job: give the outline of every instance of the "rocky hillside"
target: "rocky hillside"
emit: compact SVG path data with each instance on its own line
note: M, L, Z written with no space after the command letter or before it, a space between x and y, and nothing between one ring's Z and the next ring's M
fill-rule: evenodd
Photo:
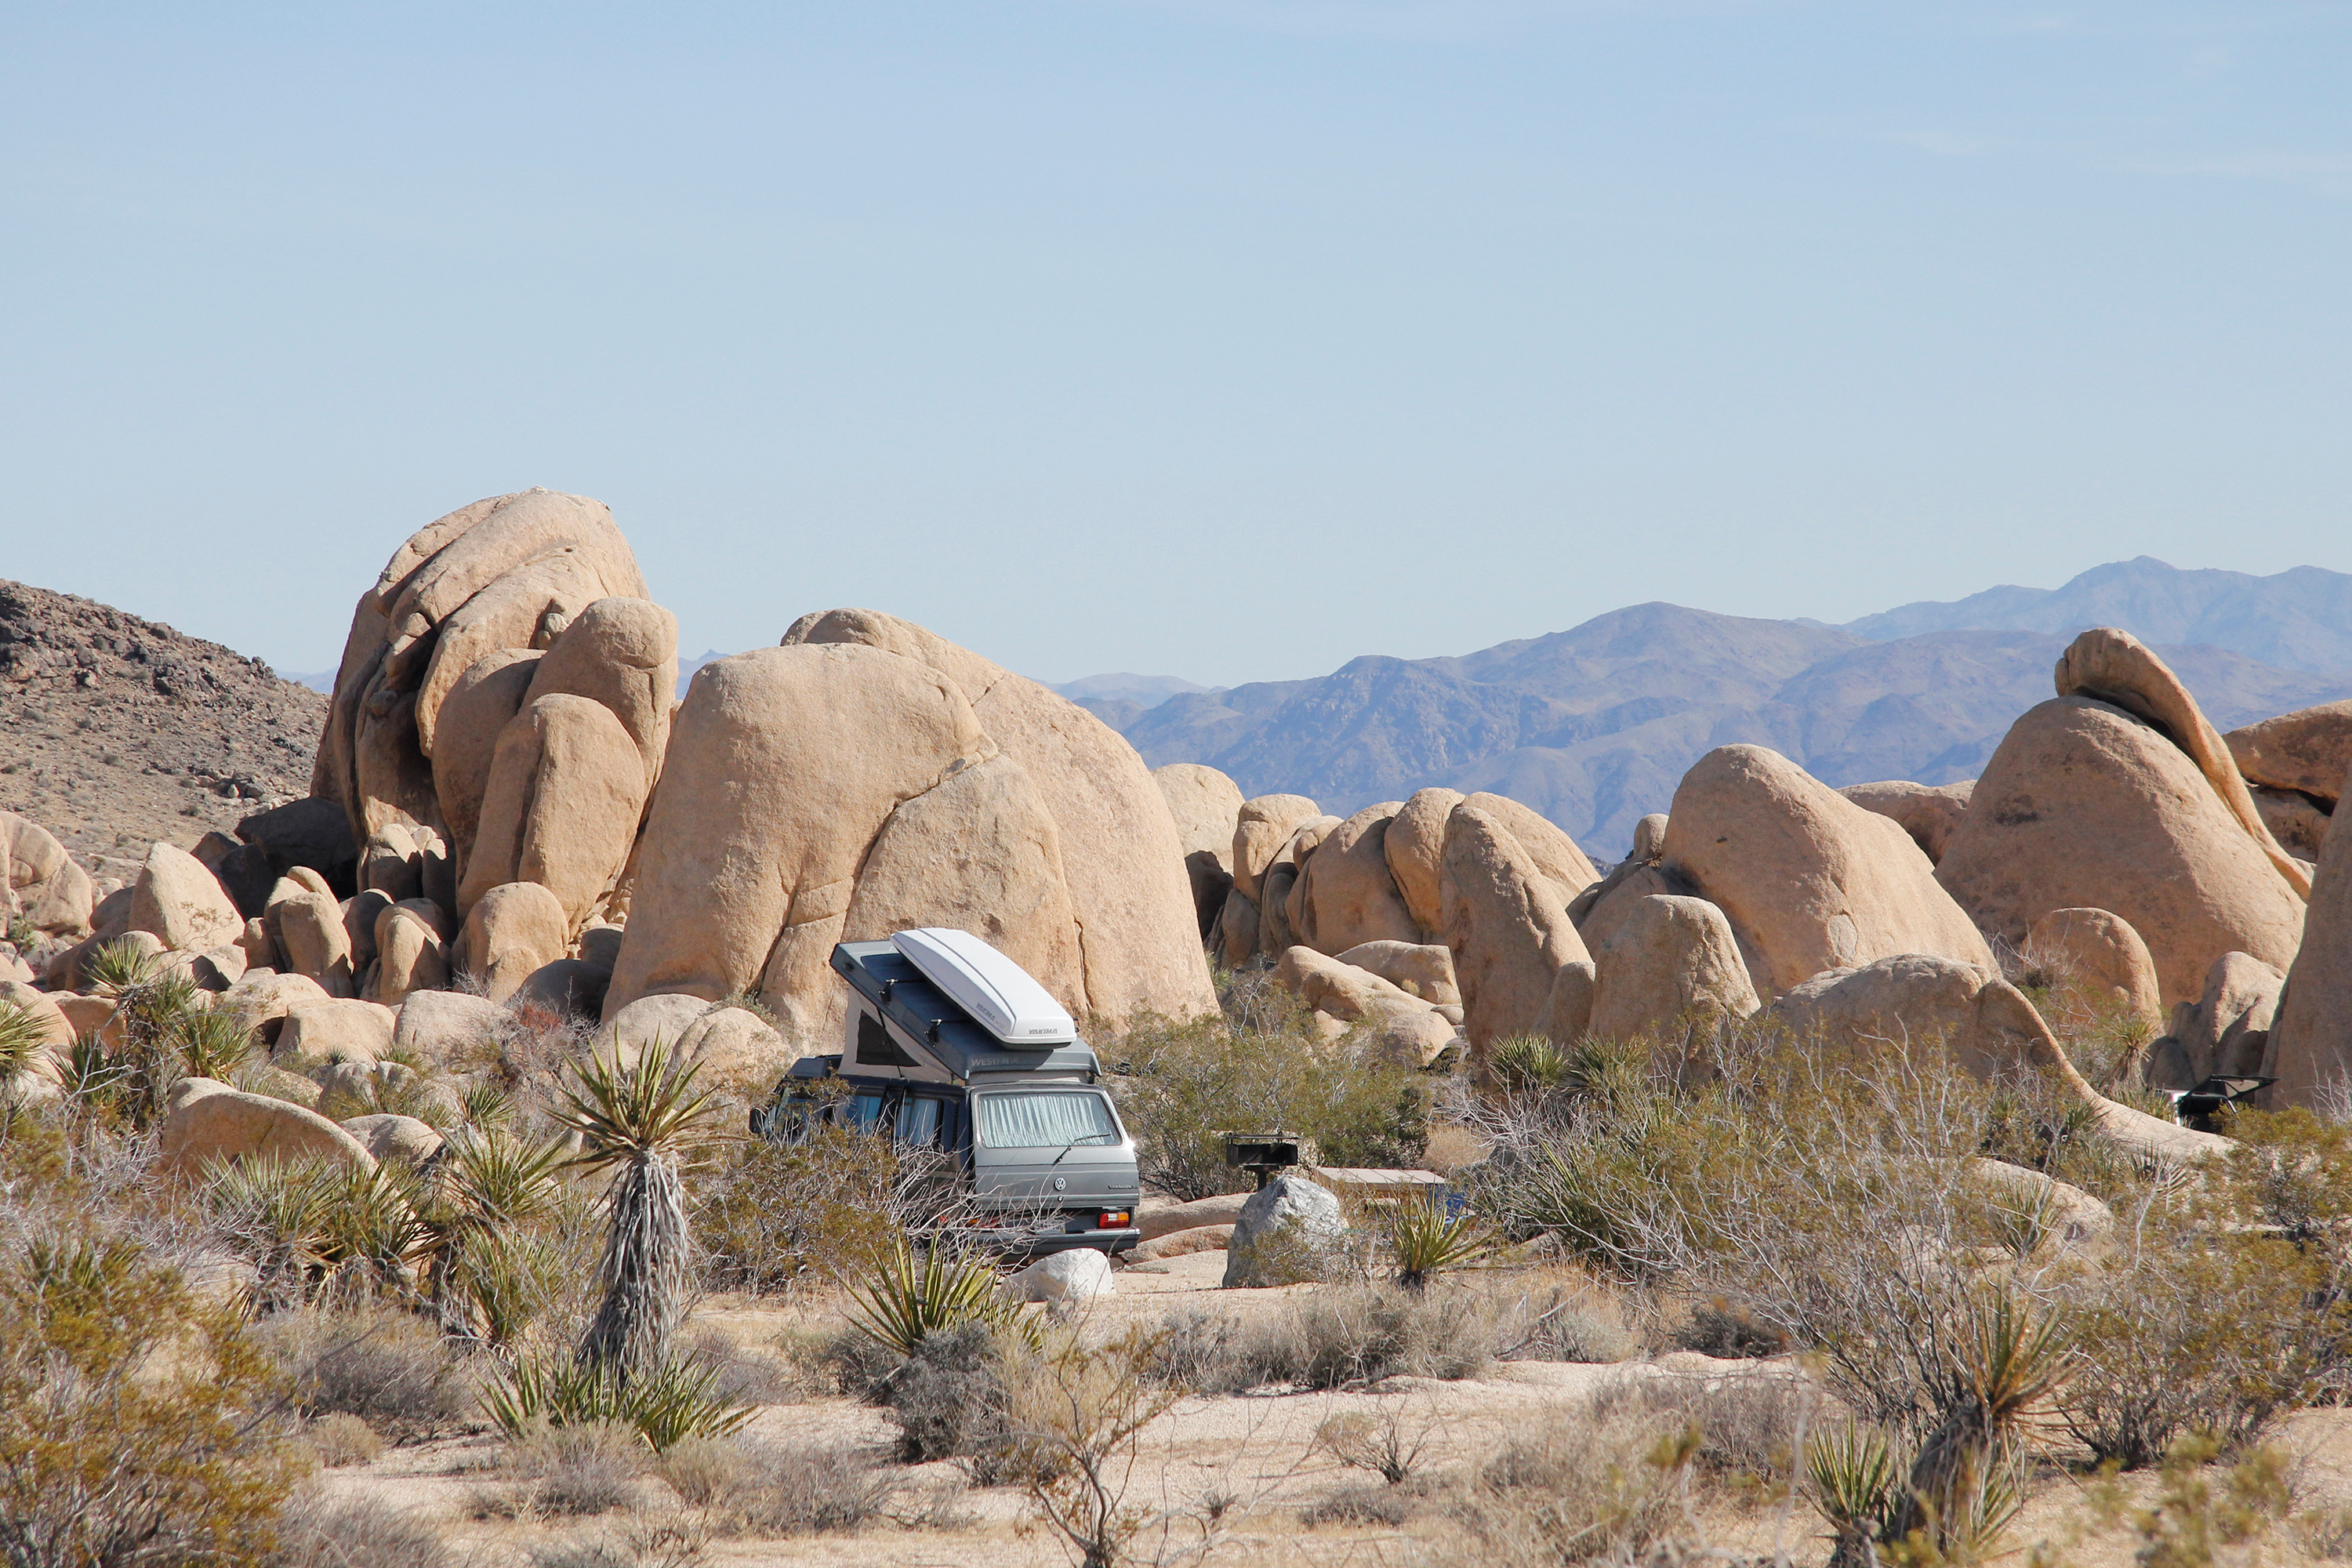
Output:
M86 599L0 579L0 808L23 814L49 829L96 879L133 877L153 840L193 846L210 828L230 833L240 817L309 793L313 758L330 701L325 696L278 677L264 662Z
M2352 694L2352 676L2280 668L2217 646L2180 646L2164 630L2226 631L2252 646L2289 649L2301 660L2335 655L2316 616L2352 580L2311 569L2283 574L2292 591L2276 603L2241 592L2244 584L2281 582L2220 573L2183 573L2144 560L2100 569L2059 591L1993 590L1990 612L2056 623L2057 630L1944 627L1887 637L1905 626L1968 619L1966 605L1915 605L1845 627L1727 616L1657 603L1610 613L1565 632L1439 659L1356 658L1325 678L1176 695L1145 710L1085 702L1127 735L1151 764L1203 762L1231 774L1246 793L1306 795L1340 815L1433 784L1504 795L1528 804L1605 856L1622 856L1634 820L1665 807L1677 780L1710 747L1739 742L1769 745L1833 786L1890 778L1939 784L1975 777L2014 718L2048 695L2051 669L2083 605L2105 603L2156 626L2155 646L2222 729Z

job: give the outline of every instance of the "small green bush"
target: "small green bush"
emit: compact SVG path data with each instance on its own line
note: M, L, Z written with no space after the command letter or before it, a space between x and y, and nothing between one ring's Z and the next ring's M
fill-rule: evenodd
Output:
M1313 1139L1325 1163L1343 1166L1418 1166L1427 1149L1429 1080L1421 1073L1385 1059L1355 1037L1328 1043L1313 1028L1307 1010L1277 993L1234 1009L1234 1019L1208 1016L1180 1022L1142 1015L1103 1047L1106 1056L1123 1058L1124 1076L1116 1082L1122 1115L1137 1139L1144 1180L1182 1201L1244 1189L1250 1175L1223 1164L1223 1131L1281 1131Z
M118 1237L52 1233L0 1258L0 1560L24 1564L244 1563L262 1555L272 1521L299 1473L300 1454L276 1416L268 1362L233 1318L192 1300L175 1272L145 1258L135 1243Z

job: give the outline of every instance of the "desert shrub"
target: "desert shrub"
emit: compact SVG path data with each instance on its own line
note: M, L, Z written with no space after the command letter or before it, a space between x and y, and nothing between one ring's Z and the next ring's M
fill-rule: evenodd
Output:
M1499 1323L1496 1338L1496 1359L1505 1361L1540 1361L1591 1363L1616 1363L1631 1358L1639 1347L1628 1330L1586 1307L1580 1294L1555 1286L1544 1298L1517 1302Z
M1453 1528L1442 1537L1431 1559L1437 1563L1525 1565L1647 1560L1653 1550L1673 1541L1676 1526L1687 1520L1691 1462L1699 1446L1695 1433L1664 1429L1628 1410L1603 1415L1579 1409L1526 1426L1479 1464L1467 1493L1455 1499L1447 1511ZM1661 1553L1663 1561L1678 1561L1678 1553Z
M532 1481L532 1502L543 1513L572 1517L593 1516L628 1505L635 1498L646 1466L647 1454L635 1431L620 1425L594 1421L535 1429L515 1439L505 1460L509 1470Z
M1718 1296L1692 1303L1686 1319L1675 1326L1671 1336L1675 1348L1690 1350L1721 1359L1758 1359L1783 1353L1790 1348L1790 1339L1783 1330L1762 1321L1740 1303Z
M1420 1500L1409 1491L1390 1486L1367 1484L1340 1488L1299 1510L1299 1524L1310 1530L1325 1524L1347 1526L1378 1526L1394 1530L1403 1525L1415 1514Z
M805 1448L764 1443L745 1446L745 1468L729 1483L717 1489L709 1505L723 1533L768 1537L854 1533L887 1515L904 1489L900 1479L852 1447Z
M848 1272L886 1255L901 1230L892 1200L901 1183L901 1160L890 1139L822 1123L812 1126L806 1142L794 1144L753 1138L695 1176L691 1194L691 1224L701 1243L705 1282L712 1289L772 1293Z
M1215 1540L1224 1510L1220 1505L1202 1512L1176 1506L1151 1510L1127 1502L1137 1438L1146 1426L1173 1405L1178 1395L1154 1379L1160 1336L1132 1326L1108 1343L1090 1344L1066 1333L1037 1348L1015 1340L1010 1405L1010 1468L1027 1493L1035 1516L1081 1563L1107 1567L1205 1554Z
M13 1248L0 1263L0 1554L11 1563L123 1565L153 1562L231 1564L258 1556L271 1521L296 1480L300 1458L277 1422L268 1360L232 1317L191 1299L179 1278L125 1238L55 1233Z
M1406 1400L1394 1400L1377 1412L1345 1412L1324 1420L1317 1429L1313 1445L1349 1468L1370 1471L1391 1488L1402 1484L1413 1474L1427 1447L1433 1424L1415 1412Z
M686 1353L691 1361L714 1372L713 1393L732 1405L777 1405L793 1395L790 1367L774 1355L738 1342L733 1337L712 1326L697 1331L687 1343Z
M2082 1356L2060 1403L2064 1423L2096 1457L2130 1469L2156 1464L2186 1435L2201 1434L2235 1451L2252 1446L2287 1411L2340 1392L2352 1362L2352 1300L2347 1300L2341 1270L2325 1248L2242 1228L2208 1197L2170 1206L2152 1205L2137 1216L2120 1255L2103 1271L2071 1283L2067 1292ZM2259 1164L2259 1150L2233 1158Z
M1244 1321L1223 1313L1193 1312L1168 1318L1155 1354L1154 1376L1167 1385L1212 1393L1235 1393L1274 1383L1315 1388L1361 1387L1398 1374L1457 1379L1474 1376L1494 1358L1494 1327L1477 1300L1464 1293L1414 1293L1386 1284L1330 1289L1295 1299L1279 1313Z
M2262 1543L2273 1528L2286 1521L2293 1501L2290 1464L2285 1455L2261 1446L2243 1451L2223 1464L2221 1447L2209 1436L2192 1435L2178 1439L2163 1458L2154 1497L2137 1507L2113 1483L2094 1492L2094 1510L2108 1527L2126 1521L2140 1540L2134 1558L2144 1568L2214 1568L2226 1563L2256 1563L2263 1561ZM2326 1546L2325 1535L2312 1544Z
M184 1184L157 1180L155 1137L67 1100L0 1111L0 1257L60 1232L120 1237L142 1247L159 1264L183 1265L213 1244L200 1202Z
M457 1426L474 1404L473 1376L464 1360L429 1322L411 1312L375 1306L349 1311L309 1310L273 1316L257 1331L282 1366L296 1407L313 1416L340 1412L403 1436L428 1436Z
M973 1321L930 1334L915 1345L880 1383L880 1394L899 1430L898 1457L910 1463L958 1458L976 1462L979 1471L992 1472L1006 1443L1009 1400L1003 1342L989 1324Z
M298 1495L278 1518L276 1543L263 1562L267 1568L447 1568L457 1560L432 1522L376 1499L330 1500L307 1492Z
M698 1507L708 1506L748 1474L752 1461L739 1438L695 1437L681 1441L655 1458L654 1471L688 1503Z
M823 1337L801 1352L805 1365L819 1383L831 1385L836 1391L872 1405L887 1404L887 1381L905 1358L898 1352L856 1329L846 1327Z
M329 1413L303 1424L302 1438L323 1468L372 1461L382 1454L385 1446L383 1438L362 1418L341 1413Z
M2092 1110L2053 1080L2040 1076L2007 1079L1993 1086L1987 1099L1984 1131L1979 1151L1987 1157L2031 1169L2076 1186L2110 1204L2127 1204L2138 1198L2147 1183L2134 1161L2101 1132ZM2162 1110L2162 1120L2172 1120L2168 1101Z
M1225 1166L1219 1132L1231 1130L1284 1131L1312 1138L1328 1164L1387 1167L1418 1165L1428 1138L1428 1080L1416 1070L1391 1064L1353 1036L1335 1043L1323 1041L1304 1007L1261 978L1226 987L1227 1016L1175 1021L1140 1015L1103 1049L1124 1059L1119 1090L1121 1112L1137 1140L1144 1180L1182 1200L1244 1189L1250 1177Z
M1658 1431L1696 1431L1700 1441L1692 1459L1700 1473L1751 1499L1780 1496L1798 1473L1809 1434L1822 1426L1822 1397L1810 1383L1789 1375L1695 1379L1675 1377L1628 1380L1604 1389L1592 1403L1595 1415L1604 1418L1621 1410L1633 1413Z

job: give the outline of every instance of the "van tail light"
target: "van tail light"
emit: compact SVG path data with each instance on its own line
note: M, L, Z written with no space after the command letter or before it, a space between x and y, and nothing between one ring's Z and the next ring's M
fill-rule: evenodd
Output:
M1125 1228L1130 1224L1131 1216L1129 1211L1107 1211L1098 1215L1099 1229L1115 1229Z

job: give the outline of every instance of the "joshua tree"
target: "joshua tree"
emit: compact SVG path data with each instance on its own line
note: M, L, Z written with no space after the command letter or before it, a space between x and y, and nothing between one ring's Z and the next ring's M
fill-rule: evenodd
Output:
M679 1164L683 1153L709 1136L710 1091L694 1089L698 1064L674 1068L667 1045L656 1038L631 1068L596 1058L577 1065L552 1119L583 1137L583 1150L568 1163L577 1169L614 1172L605 1197L609 1230L598 1274L605 1295L580 1345L580 1358L624 1381L661 1365L681 1311L688 1234Z

